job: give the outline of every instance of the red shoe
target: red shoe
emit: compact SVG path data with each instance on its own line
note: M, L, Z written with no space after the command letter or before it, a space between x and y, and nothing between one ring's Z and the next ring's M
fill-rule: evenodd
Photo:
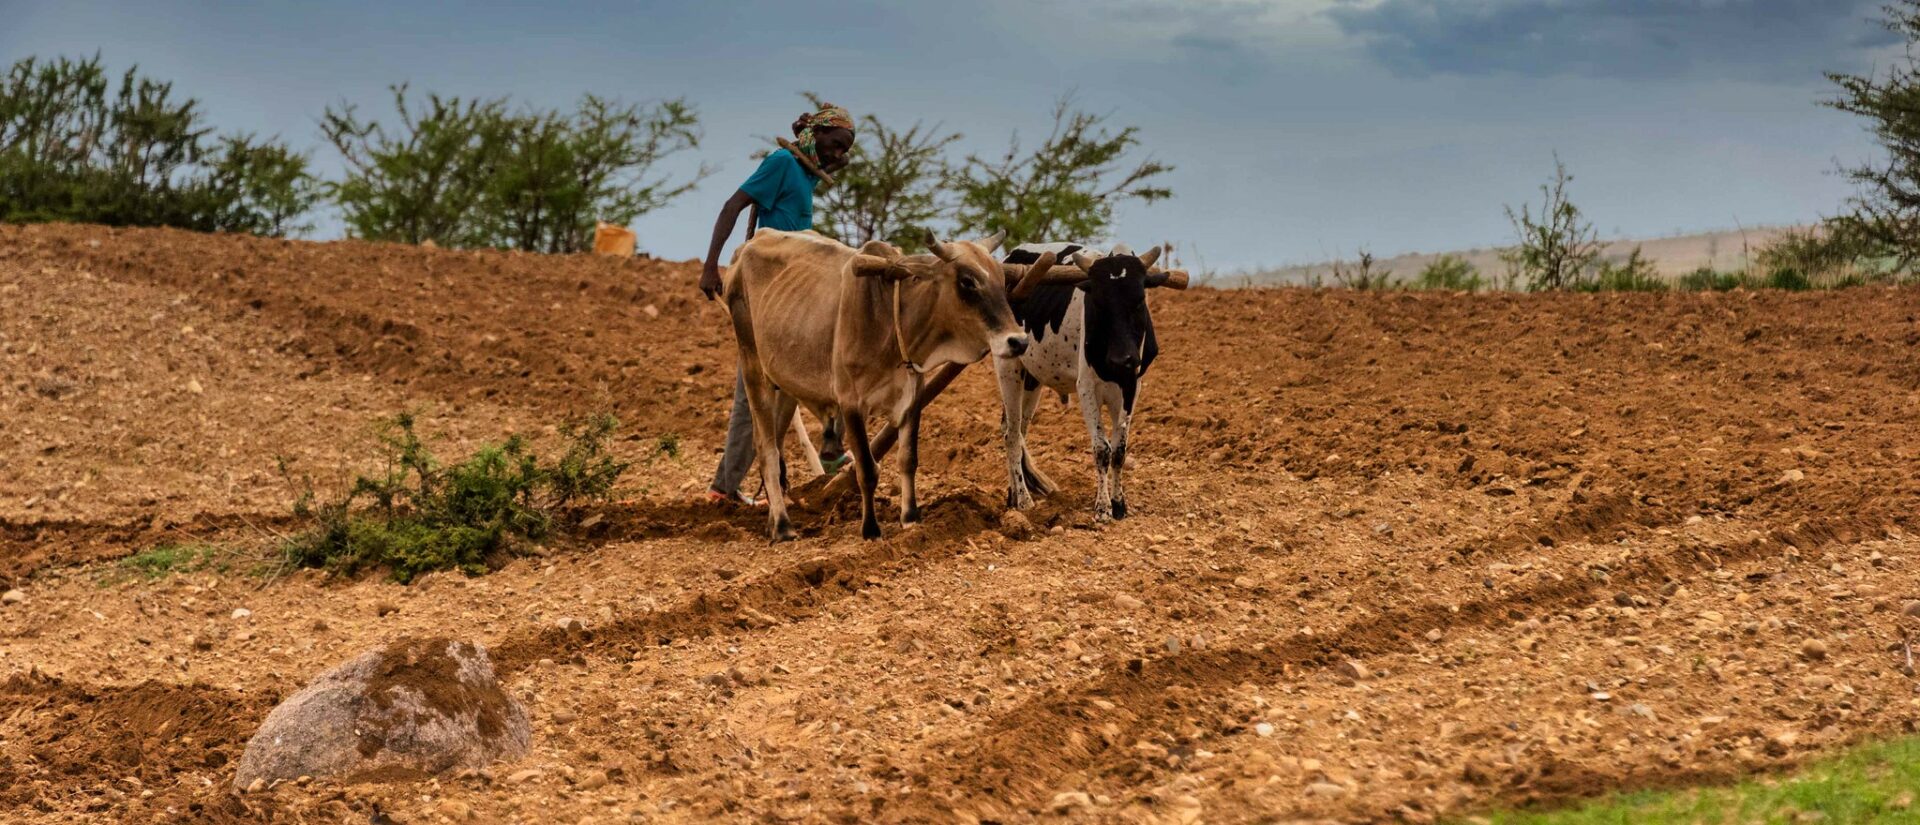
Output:
M731 496L716 490L709 489L704 496L704 501L713 504L734 504L749 507L764 506L764 502L757 502L752 498L743 494L736 494Z

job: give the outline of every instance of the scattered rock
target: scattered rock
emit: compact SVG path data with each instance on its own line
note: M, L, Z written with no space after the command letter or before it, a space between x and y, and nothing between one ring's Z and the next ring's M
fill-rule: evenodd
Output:
M1902 608L1903 615L1914 618L1920 618L1920 600L1907 601Z
M1089 794L1078 791L1056 793L1050 804L1051 810L1056 813L1066 813L1075 809L1091 808L1093 803Z
M1136 610L1144 606L1144 602L1137 598L1124 593L1113 596L1113 602L1117 607L1127 610Z
M605 786L609 780L608 774L604 770L593 769L582 774L576 784L581 790L595 790Z
M1428 641L1438 643L1445 635L1437 628L1432 628L1423 637Z
M1336 672L1343 678L1360 681L1370 678L1371 672L1365 665L1355 660L1347 659L1336 666Z
M530 747L530 726L525 709L502 689L483 647L449 640L404 638L351 659L322 674L274 709L248 743L236 766L235 786L246 787L257 781L292 779L300 776L331 777L433 775L522 757Z
M463 801L450 799L446 799L441 802L437 809L440 814L450 820L461 821L473 819L476 815L471 805Z
M398 606L386 601L380 601L375 604L374 611L378 617L384 617L399 611Z
M1265 722L1259 722L1254 727L1254 731L1256 735L1264 738L1273 736L1275 729L1272 724Z
M203 394L204 390L200 383L194 379L189 379L185 386L187 392L194 395L199 395Z
M253 614L249 609L243 608L237 608L231 612L231 618L235 620L242 620L249 617Z
M515 772L509 775L506 780L508 784L523 784L545 776L545 771L538 768L527 768Z
M1180 640L1177 636L1169 635L1164 639L1164 646L1168 653L1172 655L1178 655L1182 649L1182 644Z
M1810 638L1804 641L1800 648L1800 655L1804 658L1811 660L1824 660L1829 652L1827 646L1822 640Z
M1779 479L1779 483L1793 483L1801 481L1805 479L1805 474L1802 470L1796 469L1789 469L1782 474Z
M556 724L564 725L569 724L577 720L578 714L565 708L553 711L552 718Z
M1304 792L1309 797L1333 799L1345 796L1348 792L1346 788L1340 785L1328 782L1315 782L1308 785Z
M16 589L8 589L4 594L0 594L0 603L9 604L19 604L26 602L26 595L22 590Z
M205 636L191 635L187 637L187 642L190 647L195 650L204 651L211 650L213 646L212 638Z
M580 634L586 632L586 626L584 622L578 618L568 617L564 617L557 620L556 624L561 630L570 634Z

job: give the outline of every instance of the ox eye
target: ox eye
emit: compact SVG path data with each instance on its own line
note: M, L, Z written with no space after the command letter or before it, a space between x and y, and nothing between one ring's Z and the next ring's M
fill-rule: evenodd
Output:
M980 287L978 279L970 275L964 275L958 279L958 284L961 290L968 292L977 292Z

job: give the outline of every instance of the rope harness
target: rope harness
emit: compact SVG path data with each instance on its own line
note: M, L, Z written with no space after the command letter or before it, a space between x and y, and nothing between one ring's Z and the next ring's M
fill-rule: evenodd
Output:
M894 280L893 288L892 314L894 337L902 365L908 369L916 378L916 385L918 377L923 375L926 371L924 366L913 361L908 353L904 338L901 316L901 286L902 280Z

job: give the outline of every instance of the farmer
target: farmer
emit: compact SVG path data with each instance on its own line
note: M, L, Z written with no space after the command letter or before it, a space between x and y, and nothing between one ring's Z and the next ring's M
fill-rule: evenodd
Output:
M723 245L732 232L741 210L752 207L747 236L758 226L787 231L812 230L813 192L820 179L816 170L830 175L846 166L854 141L853 121L845 109L825 103L818 111L802 115L792 124L793 146L804 158L783 147L771 153L727 201L717 217L699 285L710 301L721 289L719 261ZM755 503L739 489L754 460L753 429L742 376L737 376L724 451L706 496L709 501L751 504ZM841 445L837 418L825 421L820 457L829 474L840 468L848 460Z

